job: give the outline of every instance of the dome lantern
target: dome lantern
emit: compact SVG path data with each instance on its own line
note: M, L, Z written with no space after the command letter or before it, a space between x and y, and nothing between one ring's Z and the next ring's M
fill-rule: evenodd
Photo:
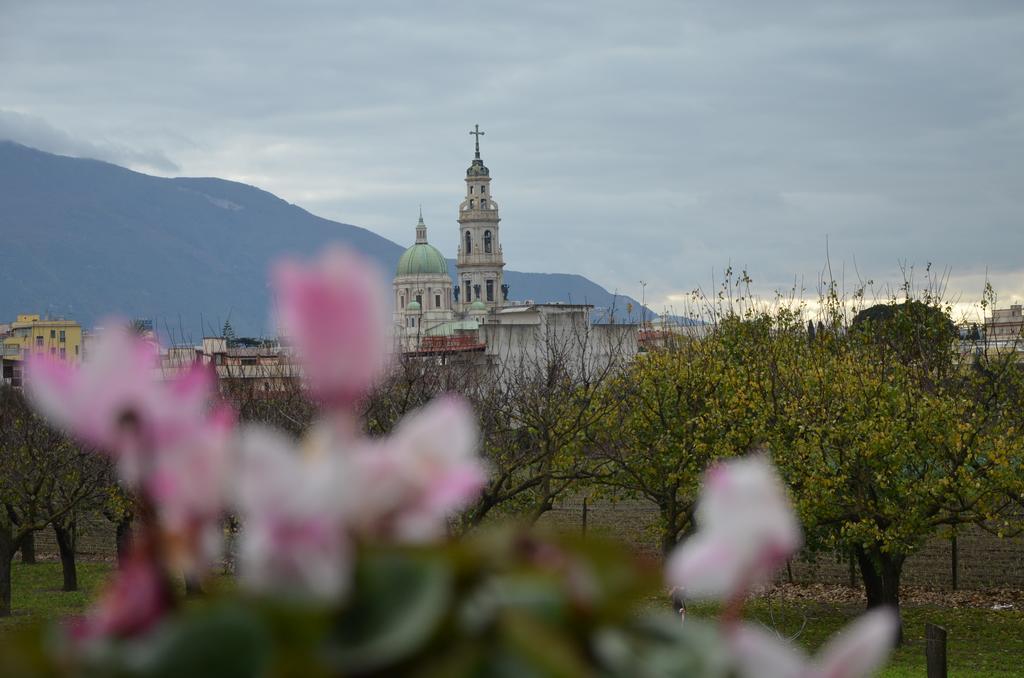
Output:
M427 228L424 222L421 210L416 229L416 239L415 244L408 248L402 255L399 260L396 272L396 276L439 275L447 275L448 271L447 261L439 250L427 242Z

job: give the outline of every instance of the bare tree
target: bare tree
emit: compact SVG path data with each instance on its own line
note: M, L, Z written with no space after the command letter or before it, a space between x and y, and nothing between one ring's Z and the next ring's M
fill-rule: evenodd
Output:
M587 432L610 416L619 405L599 396L635 355L635 328L628 325L592 325L585 313L566 314L532 328L523 328L518 341L514 335L494 354L486 377L472 397L481 420L483 453L491 464L492 476L477 503L468 509L463 518L464 527L477 525L494 512L517 514L533 522L595 474L603 462L590 453Z
M534 522L593 473L593 459L587 455L584 432L616 406L596 397L602 386L632 358L635 335L632 325L592 326L584 311L561 316L560 322L495 330L482 326L483 340L467 349L447 350L442 346L397 355L386 378L363 400L362 411L365 426L371 434L386 434L404 415L444 393L459 393L471 403L479 419L482 453L490 464L491 476L478 501L467 509L455 527L468 530L495 514L519 516Z

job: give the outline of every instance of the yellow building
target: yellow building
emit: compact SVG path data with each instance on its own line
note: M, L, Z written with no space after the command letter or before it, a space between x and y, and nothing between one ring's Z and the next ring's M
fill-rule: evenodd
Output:
M21 386L23 361L33 354L48 354L60 359L76 363L81 361L83 356L83 335L81 326L76 321L61 319L42 319L39 314L19 314L2 338L2 377L4 382L17 386Z

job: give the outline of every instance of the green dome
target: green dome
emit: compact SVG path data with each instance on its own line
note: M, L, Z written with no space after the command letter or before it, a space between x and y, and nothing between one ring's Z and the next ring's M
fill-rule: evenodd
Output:
M420 303L414 300L407 305L406 310L411 311L420 311L421 307Z
M417 243L406 250L400 258L397 268L397 276L414 275L446 275L448 271L447 261L438 249L426 243Z
M482 311L486 312L487 308L486 304L482 300L478 299L470 304L469 310L474 312L478 311Z

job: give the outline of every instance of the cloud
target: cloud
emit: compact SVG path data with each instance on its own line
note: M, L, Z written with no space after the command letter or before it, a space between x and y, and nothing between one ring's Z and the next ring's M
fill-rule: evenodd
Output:
M66 132L49 124L42 117L0 109L0 139L5 139L52 153L101 160L138 169L151 169L163 173L177 173L181 168L161 152L156 150L138 150L122 144L107 142L95 142L77 139Z
M359 224L400 242L410 242L420 202L436 245L453 256L457 237L456 211L473 145L467 130L476 122L486 130L482 148L502 211L503 249L510 269L574 272L638 297L643 277L648 300L709 284L728 264L749 270L762 293L817 279L828 253L835 270L858 271L864 278L899 281L902 260L952 269L951 283L974 295L973 277L990 270L1005 290L1024 288L1024 165L1024 4L1013 1L908 0L900 3L749 1L718 3L595 0L584 5L523 1L496 14L488 3L337 3L320 0L291 3L56 1L0 5L0 101L19 113L22 142L32 144L24 116L37 116L90 142L75 142L47 125L35 146L172 171L164 154L130 149L166 148L185 173L247 180L328 218Z

